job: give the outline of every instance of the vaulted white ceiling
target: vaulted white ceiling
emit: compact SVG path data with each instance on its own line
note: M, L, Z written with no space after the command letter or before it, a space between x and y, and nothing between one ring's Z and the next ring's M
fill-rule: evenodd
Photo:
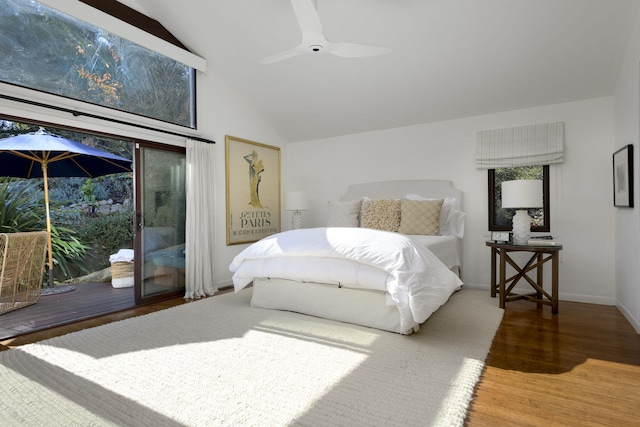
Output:
M317 0L317 7L327 40L358 43L393 48L393 53L383 56L347 59L324 53L303 55L268 65L258 64L260 59L294 47L301 42L301 34L289 0L119 0L159 21L195 53L208 59L208 73L214 73L235 89L245 102L266 118L288 143L451 119L534 106L612 95L625 48L638 11L639 0Z

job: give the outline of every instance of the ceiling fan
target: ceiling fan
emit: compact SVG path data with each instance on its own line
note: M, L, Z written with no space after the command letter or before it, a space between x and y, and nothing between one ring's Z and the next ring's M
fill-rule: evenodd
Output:
M308 53L330 53L340 57L350 58L383 55L391 52L393 50L387 48L351 43L336 43L330 42L324 37L321 23L316 9L314 5L314 0L291 0L292 6L302 33L302 43L296 47L292 49L270 56L259 61L262 64L269 64L303 54Z

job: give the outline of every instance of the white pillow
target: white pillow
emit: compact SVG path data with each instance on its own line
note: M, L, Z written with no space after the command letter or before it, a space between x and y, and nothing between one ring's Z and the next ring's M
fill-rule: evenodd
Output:
M463 238L464 234L465 222L465 218L466 214L463 212L452 208L447 221L449 230L449 234L459 238Z
M362 200L354 200L356 201L328 202L329 216L328 227L359 227L359 217L361 208Z
M440 235L445 235L454 234L450 228L449 217L450 212L456 201L456 198L445 198L441 209L440 216ZM414 193L410 193L405 196L406 199L411 200L415 200L419 201L426 200L439 200L441 199L430 198L426 198L421 196Z

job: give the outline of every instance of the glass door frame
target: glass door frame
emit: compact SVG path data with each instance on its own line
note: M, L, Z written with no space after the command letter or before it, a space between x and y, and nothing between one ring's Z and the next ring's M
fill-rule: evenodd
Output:
M144 173L141 158L141 149L148 148L157 150L172 151L177 153L186 154L186 148L155 143L136 141L133 152L134 156L134 200L135 212L134 235L134 284L135 304L138 306L160 301L175 297L184 296L185 288L177 288L171 291L145 296L143 294L143 285L142 280L143 276L144 260L142 236L143 236L142 230L144 225L143 210L143 199L142 195L144 178L139 175Z

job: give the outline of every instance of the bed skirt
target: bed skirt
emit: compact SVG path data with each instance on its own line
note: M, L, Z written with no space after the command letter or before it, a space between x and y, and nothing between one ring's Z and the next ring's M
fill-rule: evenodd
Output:
M350 323L403 334L411 334L419 329L419 325L416 321L401 331L400 313L395 305L388 305L385 292L367 290L353 289L332 285L308 282L299 282L283 279L256 278L253 283L253 293L251 305L255 307L291 311L334 320Z

